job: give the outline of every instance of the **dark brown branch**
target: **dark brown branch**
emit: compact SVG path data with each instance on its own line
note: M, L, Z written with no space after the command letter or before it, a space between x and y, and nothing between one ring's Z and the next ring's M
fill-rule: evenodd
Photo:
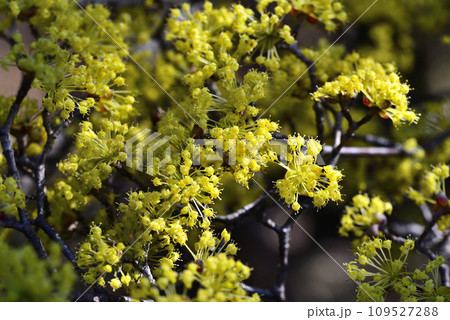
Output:
M121 162L117 162L115 165L115 167L118 173L119 173L130 180L130 181L134 183L142 189L147 189L151 186L149 186L139 180L137 176L130 172L125 168L124 168L122 163Z
M442 208L440 208L433 216L431 220L426 226L423 232L420 236L417 242L420 246L422 244L425 238L433 228L441 217L450 214L450 207L446 206L448 207Z
M66 257L74 266L77 271L81 271L78 266L76 257L74 255L71 251L70 249L61 237L45 219L43 215L39 215L36 219L32 221L32 224L38 227L44 231L52 240L58 242L60 245L62 249L63 253Z
M146 262L145 265L141 265L138 261L126 257L122 257L122 261L125 263L129 263L131 264L140 272L147 278L148 278L153 285L155 282L155 280L152 274L149 266L147 262L147 256L145 259ZM146 252L148 255L148 250Z
M292 226L292 224L286 227L283 227L281 232L278 232L279 242L279 259L277 276L276 283L273 290L278 298L282 301L286 301L286 285L289 256L290 245ZM292 221L290 217L288 221Z
M331 156L330 165L335 166L339 158L340 152L346 143L351 140L357 130L363 125L370 121L378 112L379 111L375 108L371 108L369 112L362 119L357 122L351 122L347 131L343 136L341 141L339 145L334 148L331 154ZM344 116L345 118L345 113Z
M1 145L3 150L3 154L7 162L9 173L16 181L17 185L20 190L21 186L20 181L20 176L17 167L15 157L10 138L10 129L15 117L19 111L22 102L28 93L31 88L31 86L34 78L35 77L27 74L23 74L21 84L17 94L14 102L10 110L7 118L3 124L0 128L0 135ZM26 212L23 210L19 210L19 214L21 223L25 224L27 220Z
M355 134L354 139L361 140L366 142L377 146L390 147L401 147L401 144L392 142L388 139L381 137L369 134L366 135L356 135Z
M17 182L19 189L20 187L20 178L18 170L16 165L15 158L10 139L10 129L15 117L19 111L22 102L28 93L31 87L34 77L29 75L23 74L22 81L14 102L9 112L8 116L6 120L0 128L0 136L3 153L6 159L9 173Z
M263 225L277 233L279 242L279 254L277 270L276 283L269 291L273 294L272 298L278 301L286 301L286 285L289 256L291 234L292 228L296 220L299 216L299 214L291 214L283 225L278 225L271 219L266 216L265 212L259 212L258 219ZM308 200L301 203L304 210L310 208L310 201Z
M47 133L47 140L42 152L35 167L34 173L36 186L36 193L35 198L37 205L37 217L32 223L43 230L51 239L59 243L65 255L69 261L71 261L77 271L81 271L78 266L76 258L70 249L58 233L46 220L44 216L44 210L46 198L44 187L46 167L45 166L46 158L53 146L54 142L61 131L70 124L71 120L79 113L75 110L69 118L64 121L54 130L51 126L51 115L45 109L42 113L44 127Z
M446 131L445 131L421 146L427 151L431 151L438 147L438 146L448 138L450 137L450 129Z
M266 298L273 299L275 298L275 294L270 290L266 289L263 289L247 285L243 283L241 285L243 289L250 293L256 293Z
M301 51L298 47L296 42L295 42L289 46L285 44L280 44L280 47L283 48L288 49L307 66L307 70L310 78L311 84L311 93L317 92L317 79L315 66L313 60L307 58ZM315 114L318 139L323 142L325 116L324 115L323 105L321 101L315 101L313 106Z
M227 215L221 216L216 216L214 219L221 222L228 223L233 223L239 221L243 218L255 212L263 209L268 198L268 194L264 194L253 202L236 211L233 213Z
M0 226L7 228L15 229L16 230L22 232L25 236L30 242L33 247L40 258L46 258L47 254L45 250L41 241L27 220L23 224L13 217L0 213Z
M407 155L403 148L395 147L342 147L339 153L341 156L360 157L367 156L365 157L381 156L385 157L394 156L403 156ZM322 151L324 155L333 154L333 147L325 145Z
M0 38L1 38L8 42L11 47L15 45L15 42L12 37L8 36L2 32L0 32Z

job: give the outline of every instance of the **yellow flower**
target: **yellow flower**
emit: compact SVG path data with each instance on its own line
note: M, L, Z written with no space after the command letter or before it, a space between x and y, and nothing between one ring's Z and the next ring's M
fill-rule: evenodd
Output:
M109 281L109 283L111 287L113 290L114 291L115 291L120 288L122 287L122 285L121 281L117 278L113 278L113 279Z

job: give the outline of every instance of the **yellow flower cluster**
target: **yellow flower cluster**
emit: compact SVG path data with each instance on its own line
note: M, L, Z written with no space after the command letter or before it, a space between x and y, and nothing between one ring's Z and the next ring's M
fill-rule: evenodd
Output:
M172 15L168 22L169 32L166 36L168 40L173 41L177 50L185 53L189 61L198 67L198 71L186 79L190 85L197 86L213 74L217 74L221 78L229 82L234 78L234 73L239 69L239 60L245 56L250 57L258 47L260 54L256 61L272 70L277 69L279 57L274 44L282 40L290 44L294 41L289 25L280 26L280 22L290 9L290 5L284 1L284 5L276 7L273 13L263 12L258 19L252 10L237 4L230 10L223 8L215 9L210 2L206 1L202 10L191 13L190 6L186 3L182 6L182 10L172 9Z
M83 269L87 269L87 272L83 276L85 281L90 284L95 283L97 279L98 274L102 275L105 273L111 273L113 270L113 266L121 264L122 251L126 248L123 243L113 243L105 238L100 227L96 226L92 226L87 241L80 246L78 254L78 265ZM98 280L98 285L105 286L105 280L101 276ZM117 283L112 280L111 288L117 289ZM115 270L115 275L118 273Z
M207 87L193 89L191 96L183 102L184 107L190 110L190 115L197 120L197 124L205 131L208 127L217 127L217 124L208 123L209 119L208 112L214 112L223 116L219 122L222 127L229 127L233 125L241 125L247 123L247 119L251 119L257 116L261 110L255 106L255 102L263 97L267 88L268 78L268 74L263 72L249 71L244 75L241 83L234 81L230 83L222 81L218 83L218 88L221 93L221 96L211 93ZM162 128L160 128L169 135L171 131ZM164 125L169 124L163 119Z
M214 214L213 210L207 206L212 204L214 200L218 198L220 194L219 184L220 180L212 166L208 166L201 170L194 170L192 161L193 155L186 148L181 155L182 159L179 167L170 164L160 169L160 174L152 180L155 186L161 186L161 198L167 201L170 206L174 203L178 203L183 206L180 212L181 216L180 223L192 228L199 220L201 228L206 228L210 225L210 221ZM220 173L221 169L216 172Z
M278 127L276 123L266 119L260 119L251 124L246 124L239 126L235 125L231 127L225 128L216 127L210 130L211 137L223 143L223 151L229 155L228 161L234 178L239 183L247 187L249 179L257 172L258 172L269 163L277 160L276 154L270 150L268 143L272 138L272 132L277 131Z
M382 201L379 197L370 198L367 194L361 194L353 196L352 200L352 205L346 207L344 215L341 218L341 225L338 233L343 236L349 236L349 232L353 232L356 237L361 237L369 227L385 219L385 214L390 215L393 209L391 203Z
M20 70L35 75L34 87L46 91L46 96L43 100L44 107L50 112L61 111L61 119L67 119L72 111L78 108L83 115L96 104L93 98L85 100L80 94L91 95L108 100L114 95L111 86L120 86L124 84L123 78L117 75L125 71L125 65L122 60L125 55L124 51L113 42L117 42L122 48L128 48L121 35L126 29L126 25L121 23L115 24L109 19L109 11L101 5L86 7L87 14L80 10L73 10L78 4L69 0L53 0L44 2L36 0L13 1L8 5L9 10L6 21L2 25L3 29L11 24L14 16L19 17L22 12L33 12L28 22L46 37L39 38L30 44L28 54L25 48L21 35L17 33L14 37L16 43L5 61L5 65L17 65ZM103 27L115 40L105 37ZM92 23L90 16L94 16L101 29L96 23ZM6 10L0 3L0 11ZM113 111L111 116L118 116ZM64 47L59 44L64 43Z
M69 176L72 176L84 184L84 190L88 191L92 188L97 189L101 188L102 181L109 177L112 170L112 166L117 162L126 162L125 143L126 137L135 135L137 130L133 127L129 128L127 124L121 124L120 122L101 119L99 129L94 131L93 124L88 121L82 122L80 131L78 134L75 142L78 152L71 155L65 160L59 163L58 167L61 172Z
M306 14L309 22L314 23L320 21L325 27L326 31L333 31L337 28L339 24L347 20L347 15L341 2L336 0L289 0L291 1L283 0L258 0L257 10L261 12L271 3L276 2L278 7L289 8L289 12L293 15L296 15L300 13Z
M78 217L78 212L85 206L88 201L84 191L80 191L79 182L73 177L69 177L68 179L55 182L53 186L49 187L47 191L47 200L48 198L51 213L47 220L52 225L54 225L56 230L60 232L64 231L64 227L72 224Z
M400 247L400 254L398 258L394 258L391 251L392 241L378 238L374 238L363 242L357 250L358 258L347 264L347 269L351 279L362 282L358 287L357 292L358 301L385 301L387 295L391 292L397 293L402 301L448 301L449 297L443 287L439 287L436 272L440 265L444 263L444 259L441 255L434 260L430 260L424 270L417 268L413 272L407 271L406 266L408 255L413 250L415 245L413 240L407 239Z
M125 86L125 53L91 20L90 15L126 50L125 37L142 46L152 46L152 28L135 32L129 27L140 23L151 24L143 12L136 21L131 21L130 8L119 9L114 24L104 6L86 6L87 14L75 8L73 1L0 0L1 31L10 26L14 21L29 23L40 36L26 49L20 33L13 34L14 46L3 64L18 66L23 73L36 77L33 86L44 91L43 107L52 114L52 126L68 119L73 111L78 111L84 120L74 135L76 148L70 156L59 164L59 170L68 177L54 181L46 187L51 214L48 221L61 231L78 219L76 213L88 204L103 205L78 253L79 266L88 270L85 280L92 284L105 270L109 275L99 278L98 284L117 290L124 287L131 295L158 300L233 301L259 300L257 296L249 297L240 284L249 277L250 268L228 256L236 253L237 249L226 229L216 238L210 225L215 213L212 205L221 197L222 180L230 172L235 181L243 185L273 162L286 170L284 177L275 182L280 195L294 211L301 210L299 197L310 197L316 207L341 199L340 186L342 173L331 166L322 165L319 160L322 146L319 141L298 135L289 136L287 155L277 154L269 147L275 133L281 129L278 123L265 118L257 119L262 98L277 98L308 66L291 53L280 55L277 51L277 44L295 42L285 16L300 14L311 22L320 21L328 31L347 19L342 4L336 0L260 0L255 11L238 4L228 8L215 8L208 0L200 10L192 11L188 3L170 13L167 37L175 49L153 54L138 51L135 55L182 108L167 108L169 99L150 87L133 66L130 70L131 88L143 91L139 113L134 109L135 97L120 87ZM301 48L306 57L313 61L321 57L316 66L317 83L320 87L313 97L318 101L324 97L333 102L348 102L361 92L365 106L377 109L382 117L390 117L395 124L417 122L417 115L408 108L409 85L402 83L393 65L383 65L370 58L363 59L356 53L344 56L344 47L334 47L322 57L322 52L330 45L322 40L316 49ZM381 299L387 288L394 288L406 300L417 296L411 285L439 298L434 283L428 282L419 288L402 270L413 244L409 239L402 248L401 259L391 260L390 242L379 240L365 242L359 250L359 264L389 269L376 276L350 263L349 269L358 280L372 277L382 285L366 288ZM367 228L379 222L393 210L389 202L358 194L342 219L341 234L361 236ZM126 161L125 142L136 135L137 129L127 125L133 120L143 128L151 127L170 139L167 145L171 154L166 157L165 150L156 150L152 163L147 163L147 173L154 172L147 182L139 174L145 161L134 153L132 167L123 168ZM12 135L21 130L27 133L26 153L30 156L39 155L47 139L41 116L35 102L25 101L11 128ZM448 176L448 167L440 166L440 171L429 172L419 185L421 194L411 188L410 195L417 202L432 200L439 205L446 199L443 180ZM311 79L303 79L279 103L289 113L300 108L303 116L294 120L309 122L313 102L309 97ZM25 197L15 186L15 180L0 178L2 211L14 215L25 206ZM125 176L145 190L131 190L123 199L108 190L112 171ZM416 158L401 160L402 177L418 170L424 152L411 140L406 143L405 149L417 149ZM14 98L0 97L0 124L6 117ZM193 262L185 261L181 267L180 251L185 248L192 253ZM218 145L196 145L196 139L215 139ZM155 277L155 286L150 279L138 266L148 266ZM223 158L215 163L206 153L223 153ZM401 272L401 281L386 285ZM426 276L418 270L416 278L424 281ZM190 246L198 234L199 240L192 251ZM377 265L379 259L390 260L384 265ZM158 106L158 116L149 115ZM6 159L0 155L2 170ZM439 227L450 224L439 220ZM434 270L439 261L429 268Z
M149 296L157 301L197 301L201 302L210 301L215 301L219 302L228 301L259 301L260 299L257 293L249 297L247 293L241 286L242 281L246 280L250 275L250 268L239 261L230 256L236 254L236 247L230 242L230 236L224 228L220 238L215 237L212 232L208 230L203 232L199 238L199 241L195 244L196 250L195 254L186 246L193 256L195 261L186 265L184 269L179 272L175 271L173 262L167 259L162 259L160 267L155 270L156 279L156 287L151 287L147 279L142 279L138 284L133 297L140 298ZM224 247L226 252L221 252Z
M220 238L215 236L210 230L205 230L201 235L198 242L195 243L195 248L196 252L193 256L195 260L206 260L209 256L220 253L224 250L225 254L234 255L237 253L237 248L233 242L230 243L231 237L227 230L223 228Z
M329 200L336 201L340 200L341 196L339 182L343 176L341 172L329 165L322 167L317 164L317 159L322 149L322 145L316 140L311 138L306 141L302 136L299 135L289 136L288 142L289 150L287 157L287 164L279 163L286 171L284 178L276 181L276 186L281 196L294 211L298 211L301 207L299 203L299 196L305 196L313 198L313 204L317 207L324 206Z
M133 245L128 254L141 262L149 263L152 268L160 265L161 261L170 260L173 265L180 257L176 250L177 246L186 246L189 230L197 226L207 230L214 215L213 210L207 206L219 197L220 191L218 187L219 179L216 175L213 167L207 167L203 170L193 170L191 156L188 150L184 150L181 155L181 159L175 161L182 163L177 167L171 164L158 169L156 176L153 180L153 185L160 190L149 192L132 192L128 195L127 204L121 202L119 209L123 215L120 222L115 223L112 228L106 232L105 236L126 245ZM131 283L137 281L140 277L136 270L123 269L122 265L112 266L111 270L118 274L123 270L132 275ZM119 285L119 278L109 283L110 286L117 289ZM98 268L92 270L91 274L102 274ZM80 250L78 255L81 257L87 254ZM82 245L92 246L91 240ZM230 253L234 245L230 245Z
M139 177L133 180L131 170L141 170L145 160L138 157L135 149L131 168L124 168L127 158L125 147L126 141L137 134L137 129L129 124L137 115L143 129L149 125L148 110L141 105L142 115L134 109L135 97L120 87L125 86L125 52L120 47L127 49L123 36L132 37L127 22L131 18L121 11L115 23L109 18L110 12L101 5L88 5L85 12L76 8L76 3L69 0L52 0L45 2L34 0L0 1L0 13L6 17L0 24L2 30L10 26L15 19L30 24L37 36L26 51L20 32L13 36L15 44L3 64L16 66L27 75L34 77L33 87L44 91L43 108L50 113L51 129L79 113L83 120L78 128L68 128L67 133L75 136L75 147L67 158L58 164L59 171L67 176L45 185L50 211L48 221L60 232L74 231L87 205L103 206L92 219L94 223L78 250L77 259L79 267L85 270L84 279L91 284L95 282L114 291L123 288L129 291L152 279L136 265L148 266L161 289L177 280L188 288L195 280L201 288L192 296L194 300L240 301L258 300L258 296L248 297L240 283L250 276L250 268L228 256L236 253L237 249L225 229L219 238L213 235L210 224L215 214L211 206L221 193L220 186L224 172L232 172L236 180L245 185L252 176L276 158L276 154L269 151L268 144L278 127L277 123L264 119L254 120L259 112L255 102L264 96L269 79L268 73L251 70L241 74L237 72L244 57L252 57L258 50L261 57L266 56L265 67L272 67L279 58L274 46L279 41L294 42L289 27L280 23L289 10L288 6L260 16L240 5L235 5L232 10L214 8L206 1L203 12L191 13L188 5L173 10L167 37L179 52L169 51L158 57L142 55L147 62L164 61L163 68L158 66L156 74L166 80L163 84L176 89L182 108L164 112L153 123L159 132L171 138L169 145L171 154L166 160L164 151L158 149L152 163L147 163L147 169L154 169L151 190L130 191L124 199L109 190L111 173L123 174L139 185ZM43 146L47 139L42 117L34 102L16 117L12 131L26 124L29 141ZM237 150L234 163L209 164L202 151L217 151L212 146L195 146L193 137L212 137L225 141L227 154ZM180 258L179 248L188 247L196 228L201 230L200 239L195 245L194 261L202 260L206 269L194 272L192 265L185 265L185 272L176 272ZM25 195L4 188L1 192L8 206L21 200L15 209L25 207ZM1 102L0 119L4 122L14 98L6 98ZM196 148L201 148L200 163L194 163ZM145 98L153 99L156 94L146 87ZM148 41L149 35L139 34L140 42ZM28 155L41 154L42 148L35 150ZM10 207L2 206L2 211L14 211ZM189 85L187 97L183 82ZM195 119L184 114L184 107ZM236 148L232 146L231 138L236 140ZM3 185L11 186L9 177ZM105 36L104 30L115 39ZM94 16L97 24L90 20Z
M23 209L26 207L25 200L25 196L23 192L17 187L17 182L14 178L10 177L3 179L0 174L0 212L8 214L17 218L19 217L18 212L19 209Z
M417 122L419 116L413 111L408 109L408 101L409 85L400 82L400 78L394 66L390 64L384 66L370 58L360 58L355 65L354 70L348 73L343 73L334 80L326 83L322 86L313 94L313 98L318 102L322 98L327 98L336 101L341 101L342 98L351 99L358 93L363 93L364 97L363 99L366 106L378 108L380 116L384 118L390 118L396 127L405 121L410 124Z
M40 155L47 140L47 133L43 125L43 120L38 108L37 100L25 98L22 102L19 111L12 124L12 134L24 144L23 147L28 156ZM7 117L11 106L15 100L15 96L8 97L0 95L0 124L3 124ZM28 139L24 139L24 135L28 135Z
M200 285L196 297L192 300L201 302L212 301L259 301L259 297L256 293L252 296L248 296L246 292L241 286L241 282L250 276L250 268L245 265L241 262L237 261L223 253L216 254L218 255L208 257L202 262L204 266L200 267L195 263L190 263L180 276L185 287L189 289L192 287L194 281L198 281Z
M335 45L330 47L330 43L325 39L320 39L315 47L309 47L301 48L305 56L312 61L316 61L315 65L317 81L321 84L327 82L328 80L337 76L342 73L343 74L351 73L355 65L361 56L356 52L346 54L346 50L344 46L340 45Z
M434 204L439 200L431 198L438 195L441 191L445 195L445 181L450 175L449 167L444 164L440 164L426 171L425 172L419 182L419 189L415 189L411 187L408 191L409 197L419 205L423 204L427 202ZM440 205L441 206L449 205L447 203Z
M2 261L2 266L0 269L0 286L2 290L0 297L0 301L5 302L39 302L46 301L50 302L69 301L72 293L72 286L76 280L76 275L70 263L68 262L63 263L58 245L54 243L49 246L49 257L42 259L38 257L36 253L30 245L26 245L22 248L18 248L7 245L5 240L7 232L3 231L0 235L0 261Z
M447 193L446 195L445 181L450 175L450 170L448 165L440 164L424 172L418 183L418 189L410 188L407 192L408 197L418 205L429 203L436 205L437 208L448 208L449 204ZM446 214L441 216L437 223L439 230L444 230L450 227L450 215Z

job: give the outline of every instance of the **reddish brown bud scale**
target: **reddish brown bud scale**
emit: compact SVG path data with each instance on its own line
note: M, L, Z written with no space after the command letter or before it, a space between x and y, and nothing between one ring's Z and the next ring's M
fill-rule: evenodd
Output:
M449 201L446 195L441 191L435 196L435 198L436 204L440 207L447 207L449 205Z
M97 107L97 111L100 112L106 112L107 110L104 106L103 104L99 104Z
M379 114L381 118L386 119L390 118L389 117L387 113L381 112Z
M308 15L307 17L307 21L313 24L317 23L318 21L318 19L312 16Z
M199 259L194 262L198 265L197 272L200 274L204 273L203 272L204 261L200 259Z
M300 12L300 11L293 8L292 8L289 13L289 14L294 16L299 14Z
M363 104L368 107L372 107L373 105L369 99L365 96L363 96Z

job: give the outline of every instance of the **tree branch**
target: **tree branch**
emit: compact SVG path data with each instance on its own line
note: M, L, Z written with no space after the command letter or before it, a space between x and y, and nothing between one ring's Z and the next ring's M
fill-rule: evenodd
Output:
M3 124L0 128L0 137L1 145L3 150L3 154L6 160L9 172L9 173L16 181L18 188L21 189L20 176L17 167L15 157L10 138L10 132L11 126L20 108L22 102L28 93L31 88L34 76L27 74L22 74L22 79L21 84L16 96L15 100L12 105L7 118ZM21 209L19 211L20 222L25 226L27 222L27 218L25 210Z
M268 198L268 194L264 194L257 199L253 202L248 204L242 208L230 214L222 216L215 216L214 220L226 223L233 223L239 221L245 217L253 213L263 209Z
M441 208L433 215L431 220L426 226L423 232L417 241L418 245L422 245L425 238L433 228L441 217L450 214L450 207L446 206L448 207L442 208Z
M354 135L357 130L363 125L371 120L378 112L375 108L371 108L369 112L362 119L357 122L353 121L349 123L349 127L347 131L343 136L341 142L337 146L333 148L331 155L330 165L335 166L339 158L340 152L341 150L344 146ZM343 112L344 116L345 118L345 114ZM343 110L345 109L344 107Z
M450 137L450 129L438 135L426 143L422 145L423 148L428 151L432 151L448 138Z
M388 157L391 156L404 156L408 155L403 148L397 147L342 147L339 153L342 156L360 157L365 156L373 157L378 156ZM333 147L325 145L322 150L323 154L327 155L329 154L333 154Z
M23 224L13 217L8 216L0 212L0 226L17 230L24 234L27 239L28 239L33 247L40 258L46 258L47 254L45 250L41 241L27 220Z
M287 47L285 43L279 46L282 48L288 49L307 66L307 70L310 78L311 84L311 93L317 92L317 87L318 83L317 82L316 71L314 61L307 58L301 51L298 47L296 42ZM325 116L324 115L323 105L321 101L314 101L314 108L318 138L321 141L323 141Z
M19 111L22 102L28 93L34 78L35 77L27 74L23 74L21 84L17 94L14 102L10 110L7 118L4 124L0 128L0 136L3 153L6 159L10 175L15 179L19 188L20 188L20 178L18 170L16 165L15 158L10 139L10 129L15 117Z

